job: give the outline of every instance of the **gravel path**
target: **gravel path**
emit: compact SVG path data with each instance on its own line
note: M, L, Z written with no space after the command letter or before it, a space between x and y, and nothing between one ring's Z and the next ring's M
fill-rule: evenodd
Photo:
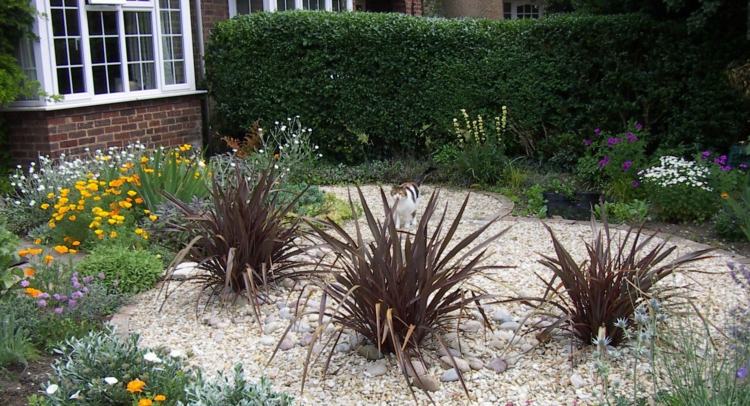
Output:
M267 362L288 323L289 303L295 301L297 292L281 286L273 293L276 303L262 306L265 330L263 335L247 306L209 307L207 311L196 315L198 291L194 285L184 284L176 290L159 313L158 288L139 295L133 304L123 309L115 320L121 330L141 333L143 346L163 346L186 353L190 363L201 367L209 373L218 370L229 371L236 362L244 363L246 374L252 377L263 375L270 377L276 389L290 392L301 404L388 405L413 403L411 396L393 358L372 362L357 353L358 338L344 334L351 345L341 344L334 353L326 380L320 379L322 361L312 368L303 395L299 393L303 362L307 349L304 343L315 324L311 319L299 324L268 367ZM498 405L512 402L523 404L530 399L535 405L582 404L597 403L599 387L595 382L593 357L588 349L577 351L569 338L556 337L549 343L537 346L534 338L513 339L513 323L521 320L530 311L524 305L511 304L491 307L495 333L484 331L477 322L467 322L460 336L464 359L478 369L464 373L473 403ZM540 253L552 253L551 242L540 220L505 217L486 231L489 236L510 225L510 231L490 246L488 262L512 266L516 268L498 271L489 279L478 281L489 292L503 296L522 294L542 294L543 287L534 274L547 275L547 271L537 262ZM691 292L704 315L720 326L727 309L739 302L741 294L726 273L727 254L719 253L716 257L700 263L701 270L720 274L680 273L663 282L670 284L691 284ZM474 192L456 237L462 238L495 215L509 213L512 206L506 199ZM437 404L468 404L469 400L451 372L442 368L433 342L426 343L430 373L440 387L430 394ZM590 228L585 224L551 220L548 224L578 260L583 258L585 241L591 238ZM448 201L448 218L454 218L466 191L442 190L440 207ZM366 186L363 191L369 203L379 207L378 187ZM697 243L675 239L678 256L697 248ZM614 365L610 380L627 384L625 368ZM346 198L346 188L326 186L326 190ZM424 207L432 188L425 186L420 207ZM428 397L417 390L417 398L424 404ZM353 229L351 222L344 228Z

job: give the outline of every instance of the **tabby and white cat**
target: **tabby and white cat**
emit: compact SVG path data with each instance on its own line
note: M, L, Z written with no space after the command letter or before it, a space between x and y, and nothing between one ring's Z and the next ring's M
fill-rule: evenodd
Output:
M398 186L393 187L390 192L392 212L394 222L397 229L403 226L410 228L415 225L416 213L420 195L419 188L429 173L435 170L434 166L429 168L413 181L403 183Z

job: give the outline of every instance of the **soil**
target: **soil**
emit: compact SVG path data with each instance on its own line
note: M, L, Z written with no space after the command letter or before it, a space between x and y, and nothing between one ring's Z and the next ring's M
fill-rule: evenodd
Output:
M4 370L0 370L0 405L7 406L20 406L27 405L27 398L34 394L39 394L43 385L48 379L48 375L52 370L51 365L55 359L53 356L44 354L38 359L30 363L25 367L22 365L9 367Z
M676 224L657 222L646 222L645 228L670 234L731 252L745 257L750 259L750 241L731 241L718 237L713 230L713 227L709 224Z

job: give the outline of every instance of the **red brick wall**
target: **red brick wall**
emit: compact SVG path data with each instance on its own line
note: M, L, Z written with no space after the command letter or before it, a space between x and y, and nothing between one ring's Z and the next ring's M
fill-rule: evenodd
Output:
M69 155L82 154L87 147L93 150L116 146L120 147L136 141L148 144L171 146L186 143L200 146L202 138L201 133L202 121L200 96L184 96L172 98L165 98L50 111L14 112L1 113L7 124L9 144L13 160L20 163L34 160L40 155L57 156L62 153Z

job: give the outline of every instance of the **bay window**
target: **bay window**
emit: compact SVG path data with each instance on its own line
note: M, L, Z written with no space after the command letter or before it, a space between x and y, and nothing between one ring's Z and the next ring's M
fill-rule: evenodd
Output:
M353 10L353 0L228 0L229 17L233 17L238 15L254 13L264 11L270 12L294 10L312 10L341 12L351 10Z
M20 105L68 104L72 105L134 99L195 90L192 55L189 0L31 0L40 12L35 25L39 40L34 43L20 44L18 52L20 61L30 77L39 80L46 95L62 95L62 101L45 100L21 101Z

